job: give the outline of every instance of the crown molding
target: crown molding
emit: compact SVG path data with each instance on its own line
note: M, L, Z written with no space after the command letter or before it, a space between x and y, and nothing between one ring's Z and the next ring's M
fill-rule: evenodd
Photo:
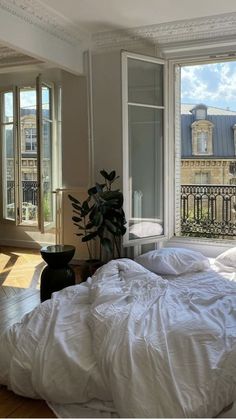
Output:
M47 32L59 39L73 46L79 45L77 43L85 40L89 37L88 33L83 32L78 30L78 26L74 25L72 21L58 13L53 9L47 6L39 0L0 0L0 8L21 19L30 24L34 25Z
M123 29L119 30L99 33L94 34L92 37L93 50L97 51L119 49L144 45L154 46L160 48L165 45L165 49L174 45L194 42L212 41L217 38L221 40L228 38L231 36L236 36L236 13L232 13L230 14L225 14L186 20L139 27L127 30Z
M29 65L42 63L42 62L38 60L18 52L12 49L5 46L0 45L0 68L10 67L15 66Z

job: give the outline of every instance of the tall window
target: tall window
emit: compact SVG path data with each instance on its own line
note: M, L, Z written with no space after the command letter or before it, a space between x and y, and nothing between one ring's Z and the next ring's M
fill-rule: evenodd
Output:
M10 220L15 220L16 216L15 187L15 177L16 173L15 164L15 115L14 107L15 108L14 96L13 91L8 91L1 94L1 110L0 115L1 125L2 147L2 177L3 211L3 217Z
M38 87L31 87L15 89L0 94L1 100L0 115L2 143L2 173L3 219L13 222L20 225L28 225L39 226L43 232L45 224L53 221L52 191L52 125L53 121L52 114L52 88L46 85L39 83ZM16 107L16 102L18 105L18 110Z
M125 237L126 243L133 244L152 240L151 238L164 235L164 190L163 186L164 176L164 112L165 108L164 101L164 61L133 54L123 53L123 111L124 129L123 133L124 157L124 180L125 210L128 223L127 233Z

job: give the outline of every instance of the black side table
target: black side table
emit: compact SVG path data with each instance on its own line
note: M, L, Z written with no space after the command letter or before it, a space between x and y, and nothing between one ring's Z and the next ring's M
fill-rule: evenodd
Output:
M41 302L51 298L51 294L64 288L75 284L75 274L72 268L68 264L74 255L75 251L75 247L70 245L52 245L44 247L40 250L43 260L48 264L43 270L41 274L40 292L40 296Z

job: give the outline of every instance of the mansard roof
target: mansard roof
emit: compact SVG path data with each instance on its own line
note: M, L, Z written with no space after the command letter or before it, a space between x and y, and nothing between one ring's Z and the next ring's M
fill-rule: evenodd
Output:
M235 156L234 135L233 125L236 125L236 112L228 109L223 109L207 106L207 120L213 123L213 154L210 158L231 158ZM196 105L190 104L181 104L181 152L182 158L190 158L197 159L201 158L209 159L210 156L198 156L192 155L192 132L191 125L196 120L192 112L191 112Z

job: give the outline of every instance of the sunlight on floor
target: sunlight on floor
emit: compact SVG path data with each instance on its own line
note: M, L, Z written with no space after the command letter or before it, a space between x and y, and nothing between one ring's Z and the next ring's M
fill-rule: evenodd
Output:
M24 289L29 288L39 289L39 281L40 275L42 270L46 263L43 261L39 252L31 250L26 250L10 249L8 250L5 248L0 250L0 286L8 287L12 287Z

